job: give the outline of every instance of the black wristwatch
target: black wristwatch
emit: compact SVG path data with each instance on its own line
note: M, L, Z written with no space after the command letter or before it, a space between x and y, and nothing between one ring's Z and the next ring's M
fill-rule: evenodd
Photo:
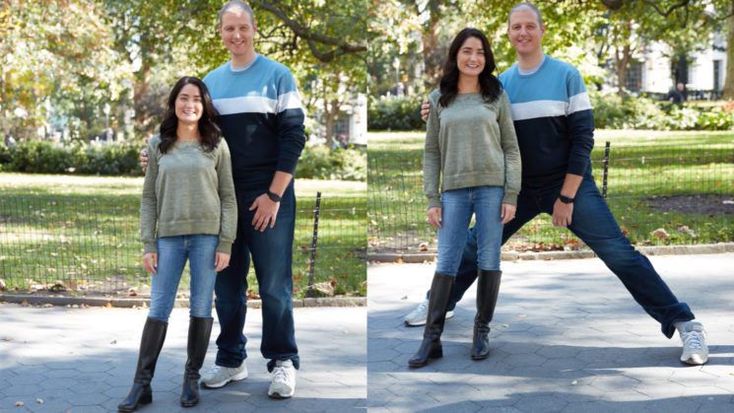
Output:
M575 198L568 197L560 193L558 198L562 203L567 204L573 204L575 200Z
M270 200L276 203L280 202L281 200L281 196L278 195L268 189L267 194Z

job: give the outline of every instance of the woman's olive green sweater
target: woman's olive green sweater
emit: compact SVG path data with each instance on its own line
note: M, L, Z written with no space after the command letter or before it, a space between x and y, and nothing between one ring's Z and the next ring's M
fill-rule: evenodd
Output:
M141 236L145 252L157 252L156 239L160 237L186 235L206 234L219 236L218 252L231 253L231 247L236 235L237 221L237 209L231 167L230 153L225 140L221 139L217 147L209 153L197 142L175 142L164 155L159 148L160 138L156 136L149 141L148 148L149 160L144 182L141 206Z
M505 193L503 203L516 204L521 182L521 160L516 136L511 115L510 103L504 90L498 99L490 103L486 102L480 93L459 94L446 108L437 103L441 93L437 89L428 96L431 107L428 119L423 166L424 191L429 201L429 207L441 207L440 193L449 190L480 186L503 186Z

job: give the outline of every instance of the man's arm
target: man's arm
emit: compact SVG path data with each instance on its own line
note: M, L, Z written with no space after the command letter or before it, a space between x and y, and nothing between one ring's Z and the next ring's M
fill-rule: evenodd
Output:
M566 82L569 99L567 115L571 144L569 155L567 172L559 196L554 205L553 214L553 224L557 226L567 226L572 223L573 201L580 186L584 175L590 164L590 154L594 144L593 134L594 126L592 107L582 78L578 71L573 71Z
M288 71L278 82L278 99L276 121L279 144L279 152L276 170L270 185L268 192L258 196L248 210L256 210L252 223L256 230L264 231L268 226L272 228L275 226L277 214L280 204L279 200L282 196L293 178L298 160L305 144L304 112L302 108L299 94L295 86L295 80Z

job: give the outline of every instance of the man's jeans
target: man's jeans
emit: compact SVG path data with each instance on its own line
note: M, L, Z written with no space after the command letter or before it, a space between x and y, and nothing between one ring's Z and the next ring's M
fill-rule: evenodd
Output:
M456 276L466 241L466 234L473 212L476 216L477 250L477 257L476 262L481 270L499 270L499 262L502 232L501 211L501 206L504 195L504 188L497 186L479 186L446 191L441 194L442 214L442 225L438 232L438 255L436 272L450 276Z
M266 191L237 191L238 215L238 231L233 247L229 267L218 274L215 287L216 297L215 303L221 330L216 342L218 347L216 364L225 367L239 367L247 356L245 348L247 340L243 333L246 311L247 276L249 269L251 255L259 287L259 292L262 302L262 331L261 352L264 358L269 359L268 369L272 370L276 360L292 360L295 367L299 368L299 359L294 330L292 299L292 247L294 236L296 203L292 182L283 195L274 228L268 227L264 232L256 231L252 224L255 211L248 211L253 201Z
M151 287L151 302L148 317L163 321L167 321L173 308L179 283L187 258L189 259L190 275L190 317L207 318L211 317L212 297L217 274L215 270L215 255L219 237L215 235L200 235L190 235L163 237L158 238L157 243L158 265L156 274L152 276Z
M657 273L648 259L633 248L628 239L624 236L590 175L586 175L576 195L571 225L568 228L591 248L613 273L618 277L634 298L648 314L660 323L663 334L670 338L675 331L674 322L687 321L695 318L688 305L679 301ZM560 192L562 181L556 186L535 190L523 188L519 195L516 215L515 219L506 224L503 233L503 244L526 223L542 212L552 215L553 206ZM472 229L468 232L466 245L452 294L447 308L452 310L477 276L476 257L476 232Z

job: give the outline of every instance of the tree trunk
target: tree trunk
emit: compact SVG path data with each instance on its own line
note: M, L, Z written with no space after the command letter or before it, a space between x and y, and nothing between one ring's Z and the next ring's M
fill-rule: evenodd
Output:
M734 14L727 19L728 32L727 41L727 56L725 76L722 98L725 99L730 100L734 99ZM732 2L730 13L734 13L734 0Z
M324 121L325 145L329 148L333 147L334 136L334 132L336 120L332 113L333 113L333 107L329 107L333 105L333 101L329 101L328 99L324 99Z
M439 49L438 44L438 29L441 18L440 9L440 5L441 1L437 0L430 0L427 6L430 13L428 20L423 24L422 43L423 44L422 53L424 62L425 84L426 88L430 90L438 86L439 76L441 72L442 54Z
M615 53L615 61L616 71L618 86L618 95L622 97L626 96L625 86L626 82L627 73L629 62L631 58L631 50L629 45L625 45L622 49L616 48Z

